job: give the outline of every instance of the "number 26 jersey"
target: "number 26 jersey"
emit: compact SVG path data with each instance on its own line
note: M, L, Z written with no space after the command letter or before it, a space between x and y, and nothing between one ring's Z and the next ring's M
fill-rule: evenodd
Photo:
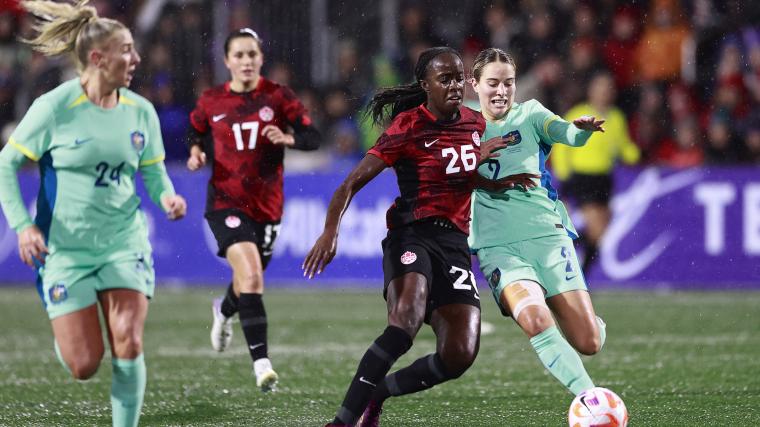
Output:
M400 113L368 153L380 158L396 171L400 194L386 214L388 228L396 228L424 218L433 217L447 218L464 233L469 234L470 206L473 179L480 157L480 141L487 125L481 114L466 107L459 107L460 117L452 122L439 121L423 104L416 108Z

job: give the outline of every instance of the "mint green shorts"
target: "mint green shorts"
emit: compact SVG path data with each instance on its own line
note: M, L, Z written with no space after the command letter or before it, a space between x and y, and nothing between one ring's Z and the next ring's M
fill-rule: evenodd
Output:
M479 249L477 254L481 270L487 279L493 295L504 314L508 312L500 304L500 295L506 286L518 280L532 280L542 286L545 292L545 299L561 293L576 290L587 290L586 282L578 261L571 237L564 235L555 235L511 243L506 245Z
M55 262L50 265L46 265L38 270L37 287L50 319L54 318L86 308L98 302L98 293L110 289L133 289L152 299L155 286L155 276L152 257L150 252L124 252L108 257L108 261L97 265L56 268Z

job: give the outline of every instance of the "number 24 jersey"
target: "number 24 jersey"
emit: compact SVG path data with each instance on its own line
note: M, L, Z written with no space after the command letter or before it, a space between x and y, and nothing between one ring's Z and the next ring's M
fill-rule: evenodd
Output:
M30 108L10 138L9 145L39 163L41 179L35 222L46 235L51 255L62 250L67 254L87 253L101 255L126 247L149 251L145 218L139 209L140 201L135 192L135 174L140 168L162 162L165 156L158 118L154 108L147 100L125 88L119 89L119 100L116 108L104 109L90 102L77 78L68 81L37 99ZM73 254L70 263L76 264Z

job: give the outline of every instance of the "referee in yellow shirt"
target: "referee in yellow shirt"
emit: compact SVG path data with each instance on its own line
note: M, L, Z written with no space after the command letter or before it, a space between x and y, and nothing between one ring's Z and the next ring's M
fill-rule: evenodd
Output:
M640 151L631 139L626 118L623 112L612 104L617 96L613 78L607 71L597 73L590 82L588 90L588 101L577 105L567 112L565 119L570 122L582 116L592 116L606 119L603 132L595 132L584 147L570 147L557 144L553 147L552 158L552 167L556 177L564 183L563 189L575 202L580 209L585 223L585 228L581 235L581 242L584 247L585 256L583 264L584 273L588 274L590 266L598 254L598 244L610 220L609 202L613 186L612 172L618 158L627 164L636 164L640 157Z

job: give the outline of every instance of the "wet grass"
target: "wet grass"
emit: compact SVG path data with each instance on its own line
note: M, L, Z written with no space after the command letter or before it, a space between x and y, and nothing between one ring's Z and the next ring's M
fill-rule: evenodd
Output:
M270 354L282 383L277 393L264 395L256 389L241 332L236 328L232 350L219 354L211 350L208 337L211 296L219 290L202 289L182 290L159 289L146 326L146 358L148 365L148 385L141 426L319 426L332 419L362 353L384 327L384 305L380 294L345 291L271 291L266 295L270 338ZM617 391L629 408L632 426L760 425L760 302L760 293L602 293L593 295L597 311L608 323L608 340L601 354L583 360L596 384ZM462 378L419 394L388 400L382 422L389 426L566 426L566 412L572 397L543 370L525 337L511 321L501 317L489 297L484 299L484 320L496 328L484 336L477 362ZM33 288L2 288L0 294L0 425L47 426L110 425L110 364L106 357L97 376L83 384L70 379L55 358L49 324ZM396 364L400 367L434 349L434 336L426 329L419 335L412 350Z

